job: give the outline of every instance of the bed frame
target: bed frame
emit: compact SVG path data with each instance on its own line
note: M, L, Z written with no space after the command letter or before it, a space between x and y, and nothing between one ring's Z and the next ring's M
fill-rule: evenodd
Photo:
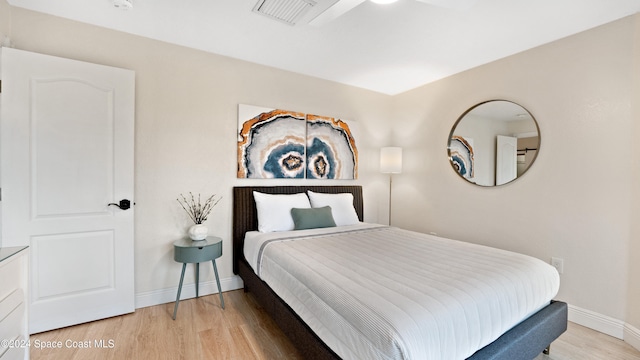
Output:
M253 191L271 194L289 194L302 193L308 190L324 193L352 193L354 197L354 206L360 220L363 220L363 199L361 186L256 186L234 187L233 209L233 271L243 279L245 292L252 292L256 300L274 320L291 341L305 359L340 359L299 317L270 287L257 276L243 255L244 237L245 232L257 230L257 212L253 195ZM550 343L567 330L567 303L552 300L550 304L516 326L490 344L479 350L467 359L474 360L531 360L542 352L548 353Z

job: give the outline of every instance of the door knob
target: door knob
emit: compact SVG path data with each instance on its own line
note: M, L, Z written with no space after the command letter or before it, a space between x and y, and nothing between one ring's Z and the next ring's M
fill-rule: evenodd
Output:
M126 199L122 199L118 204L116 203L109 203L108 206L116 206L118 207L122 210L126 210L130 208L131 206L131 204L130 200Z

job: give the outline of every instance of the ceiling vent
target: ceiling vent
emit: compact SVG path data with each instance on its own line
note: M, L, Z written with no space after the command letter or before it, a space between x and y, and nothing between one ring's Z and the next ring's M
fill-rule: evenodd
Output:
M255 6L253 11L285 23L291 25L295 25L298 20L314 6L316 5L316 2L312 0L259 0Z

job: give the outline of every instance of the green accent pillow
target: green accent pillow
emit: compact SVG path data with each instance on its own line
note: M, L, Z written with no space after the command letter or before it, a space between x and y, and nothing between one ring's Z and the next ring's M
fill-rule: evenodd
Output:
M324 206L326 207L312 208L292 208L291 213L294 224L294 230L298 230L319 228L334 227L336 226L330 206Z

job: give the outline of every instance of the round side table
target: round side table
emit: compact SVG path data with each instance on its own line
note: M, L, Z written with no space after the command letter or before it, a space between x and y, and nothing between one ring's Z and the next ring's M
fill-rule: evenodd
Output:
M183 264L174 310L173 317L175 321L181 292L187 263L196 263L196 297L199 297L199 263L210 261L212 262L219 294L222 309L224 309L224 301L222 293L216 264L215 260L222 255L222 239L214 236L208 236L205 240L195 241L188 238L181 239L174 242L174 260Z

